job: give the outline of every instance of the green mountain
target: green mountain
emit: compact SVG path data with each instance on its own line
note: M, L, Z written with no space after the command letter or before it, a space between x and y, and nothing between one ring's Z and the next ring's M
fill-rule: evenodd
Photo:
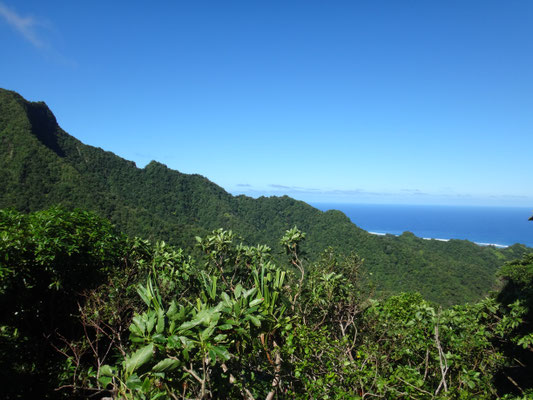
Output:
M296 225L307 234L305 249L310 260L316 259L328 245L345 254L355 252L365 260L365 264L380 292L419 291L426 299L446 305L476 300L496 285L494 273L503 262L521 257L528 249L520 244L502 250L489 247L480 247L468 241L453 240L448 242L422 240L407 232L399 237L372 235L359 228L339 211L322 212L305 203L285 196L253 199L245 196L233 196L203 176L183 174L155 161L142 168L109 152L84 144L61 129L49 108L42 102L28 102L15 92L0 88L0 208L14 208L27 213L59 204L68 209L78 207L94 211L109 219L128 235L167 241L178 246L192 247L195 235L202 236L217 228L232 229L248 244L265 243L272 247L275 254L282 253L278 242L284 231Z

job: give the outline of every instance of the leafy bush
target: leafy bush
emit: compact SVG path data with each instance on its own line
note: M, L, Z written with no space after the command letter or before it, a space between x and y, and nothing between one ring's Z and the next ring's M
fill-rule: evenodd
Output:
M372 300L373 288L360 257L339 255L330 247L313 263L300 252L306 236L295 227L287 231L280 242L286 253L286 263L276 263L269 247L243 245L231 231L217 230L204 237L196 237L197 249L194 257L165 243L125 238L104 220L83 211L69 212L55 208L26 216L13 211L0 211L0 296L3 305L0 323L0 359L3 379L9 380L4 397L78 398L109 397L129 399L296 398L364 399L373 397L407 399L454 399L527 398L531 385L530 378L522 378L516 371L530 371L531 322L530 317L530 256L505 266L500 275L508 282L499 297L443 310L427 302L419 294L401 294L378 301ZM515 359L523 364L517 369Z
M62 359L52 347L56 332L69 339L77 338L82 328L76 316L82 292L100 285L108 280L108 276L121 267L126 251L126 238L117 232L109 222L89 213L80 210L68 211L57 208L26 215L13 211L0 210L0 371L9 384L4 386L7 399L21 391L28 397L38 395L45 398L51 391L50 386L59 381L57 371Z

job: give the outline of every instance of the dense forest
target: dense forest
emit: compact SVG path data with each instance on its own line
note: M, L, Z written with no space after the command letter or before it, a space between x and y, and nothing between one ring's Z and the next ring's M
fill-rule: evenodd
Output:
M29 214L12 211L0 211L0 370L4 398L231 399L315 398L346 399L533 399L533 359L533 255L505 264L498 273L505 284L500 292L476 303L444 309L432 306L418 294L396 294L380 301L372 300L372 292L361 279L365 263L356 256L342 256L329 247L311 264L300 255L307 236L295 227L285 232L279 243L284 248L285 262L276 263L268 246L244 246L231 231L217 230L206 236L195 238L198 257L162 242L152 243L118 233L110 222L85 211L53 208Z
M253 198L231 195L202 176L182 174L154 161L142 168L111 153L84 144L60 129L52 113L45 104L28 102L14 92L0 89L0 187L0 207L26 212L38 211L56 205L69 209L80 208L92 211L109 220L130 237L139 236L153 241L162 240L189 251L194 251L194 237L207 235L215 229L233 230L248 246L263 243L271 247L274 260L282 262L283 249L277 240L283 232L296 226L307 233L305 256L314 262L322 250L331 247L341 255L355 253L365 261L366 269L376 287L376 296L416 290L427 300L445 306L479 300L498 285L494 274L503 262L522 257L529 249L519 244L505 249L478 246L468 241L453 240L448 242L422 240L407 232L399 237L371 235L356 226L340 211L322 212L302 202L286 197Z
M45 103L30 103L14 92L0 89L0 257L0 376L3 398L86 399L377 399L533 399L533 253L520 243L505 249L479 246L467 241L422 240L407 232L398 237L372 235L357 227L340 211L323 212L288 197L258 198L231 195L202 176L182 174L154 161L143 168L103 150L85 145L62 130Z

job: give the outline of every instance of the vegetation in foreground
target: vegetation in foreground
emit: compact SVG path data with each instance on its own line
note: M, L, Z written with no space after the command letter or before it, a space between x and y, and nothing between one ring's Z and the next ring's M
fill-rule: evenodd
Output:
M436 308L416 294L399 294L380 301L371 301L372 291L364 277L364 263L355 255L344 257L327 247L317 262L308 262L302 252L305 234L294 228L287 231L280 242L285 254L284 264L275 263L271 249L263 245L243 246L232 232L219 230L197 240L198 257L159 242L154 245L138 238L130 239L117 232L109 222L90 213L54 208L27 215L12 211L0 211L0 370L4 398L43 398L202 399L225 398L244 399L303 398L360 399L382 398L395 399L532 399L533 332L532 319L533 279L533 255L506 264L499 273L506 284L498 294L479 302L445 309Z

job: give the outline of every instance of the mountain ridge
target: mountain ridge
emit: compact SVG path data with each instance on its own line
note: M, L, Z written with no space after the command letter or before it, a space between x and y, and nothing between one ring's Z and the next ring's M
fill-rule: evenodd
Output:
M195 235L202 236L217 228L232 229L248 244L267 243L277 255L282 252L278 242L284 231L296 225L307 234L306 247L310 259L316 259L324 248L331 246L341 253L355 252L365 259L367 267L381 291L417 290L429 299L446 305L475 300L495 286L494 272L504 261L520 257L527 249L519 244L503 250L481 247L466 241L439 242L423 240L407 234L395 238L372 235L356 226L339 210L323 212L305 203L286 196L251 198L243 195L233 196L203 176L196 174L184 174L154 160L143 168L108 151L85 144L62 130L52 112L44 102L29 102L15 92L0 89L0 184L5 189L0 195L0 208L12 207L25 212L35 211L58 204L68 208L82 207L109 219L127 234L156 240L162 239L183 247L193 247Z

